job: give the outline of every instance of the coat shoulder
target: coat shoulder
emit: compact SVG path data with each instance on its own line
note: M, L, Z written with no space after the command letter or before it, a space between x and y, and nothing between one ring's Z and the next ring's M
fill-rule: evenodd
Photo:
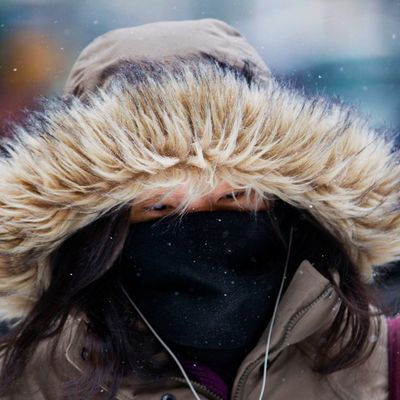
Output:
M32 400L57 399L61 398L61 383L74 377L74 370L67 361L65 356L69 342L77 327L75 321L69 317L59 337L49 338L40 342L27 364L18 381L14 384L11 392L0 400ZM0 366L3 367L4 358L0 357Z
M377 330L370 335L369 340L373 348L370 355L362 364L349 368L338 371L327 376L327 380L334 391L338 394L339 398L354 400L366 399L385 400L389 399L389 356L387 318L385 316L381 316L375 320L376 322Z

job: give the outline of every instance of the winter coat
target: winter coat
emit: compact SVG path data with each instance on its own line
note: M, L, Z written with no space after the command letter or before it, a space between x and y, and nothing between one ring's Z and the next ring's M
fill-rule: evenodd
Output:
M279 305L275 326L271 340L271 348L265 397L272 400L290 399L307 400L327 399L356 400L370 399L379 400L388 398L388 381L387 332L385 320L381 320L382 331L372 356L361 366L322 376L312 371L312 367L316 346L321 337L320 332L329 325L338 306L338 300L334 293L331 283L316 270L306 259L299 267ZM56 359L60 377L54 369L44 368L48 363L46 351L49 347L44 343L35 356L21 381L21 387L16 387L16 394L9 399L58 399L61 379L76 377L85 366L82 341L86 328L85 319L71 319L59 344ZM172 378L143 383L136 380L134 376L127 376L116 398L123 400L133 399L150 400L160 399L167 400L167 394L172 395L169 399L190 400L194 397L178 369ZM268 325L255 346L240 365L231 390L231 400L258 400L261 390L264 356L267 337ZM195 381L191 381L202 400L217 400L222 398ZM95 399L102 399L108 386L101 386Z
M0 306L2 319L24 318L51 281L50 260L52 252L69 236L113 208L131 202L149 182L165 181L172 174L190 174L193 184L200 187L212 177L233 174L240 182L249 183L311 213L320 224L340 241L349 257L367 281L372 278L372 267L400 259L399 163L391 139L378 134L348 108L321 98L310 100L278 84L256 52L237 31L220 21L208 20L159 23L109 32L94 41L81 53L68 79L65 91L67 102L50 101L47 110L35 123L17 130L15 139L2 144L0 164L0 253L2 257L0 288ZM316 270L308 260L303 260L279 304L271 339L264 399L378 399L388 399L386 322L384 316L379 320L380 330L373 353L362 365L322 376L312 369L322 331L331 323L338 308L339 300L330 282ZM41 343L10 399L58 399L61 381L77 377L85 365L81 342L85 332L85 317L71 317L63 332L57 351L55 368L49 369L48 340ZM178 369L174 378L145 383L127 375L117 395L117 399L192 399L193 395ZM259 399L269 324L256 345L241 363L233 384L231 399ZM158 80L127 81L113 74L113 68L122 60L155 61L158 68L172 64L178 56L181 69ZM258 78L253 86L231 73L221 73L217 64L207 60L196 76L190 66L195 57L207 55L238 68L246 68ZM193 384L202 399L219 398L194 380ZM107 385L101 385L96 399L101 399L107 391ZM232 144L224 148L218 147L218 138Z

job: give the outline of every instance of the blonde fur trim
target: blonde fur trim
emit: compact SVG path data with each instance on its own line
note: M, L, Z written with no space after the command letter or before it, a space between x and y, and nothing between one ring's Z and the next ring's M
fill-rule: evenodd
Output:
M307 209L320 223L340 240L351 258L366 277L371 277L372 265L380 265L400 259L399 156L393 150L393 142L370 128L365 121L347 107L319 98L309 99L272 81L267 85L249 84L232 72L224 72L213 62L199 63L195 68L182 62L181 73L167 69L161 79L148 78L133 84L121 78L92 94L85 103L75 98L70 104L53 100L48 111L33 117L29 127L17 127L13 138L2 142L3 156L0 160L0 254L2 258L0 287L2 318L7 319L25 315L50 282L49 255L69 236L111 210L130 204L145 190L163 187L172 188L185 182L190 186L188 197L205 194L223 180L235 187L251 189L277 197L299 208Z

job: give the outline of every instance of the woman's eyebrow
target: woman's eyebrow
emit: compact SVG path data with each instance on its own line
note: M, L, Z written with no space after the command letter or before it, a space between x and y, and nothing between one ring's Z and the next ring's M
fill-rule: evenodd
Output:
M161 200L159 197L152 197L154 198L150 198L139 201L135 203L138 206L144 206L149 204L153 204Z
M157 203L160 202L175 202L176 200L175 196L171 195L169 196L165 196L165 197L161 194L157 195L155 195L152 197L138 201L135 204L139 206L140 206Z

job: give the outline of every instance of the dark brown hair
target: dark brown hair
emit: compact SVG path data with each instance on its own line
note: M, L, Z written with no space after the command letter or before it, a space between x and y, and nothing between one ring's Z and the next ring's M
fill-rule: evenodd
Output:
M369 339L378 338L380 334L379 316L385 311L378 297L378 291L371 285L366 283L359 270L346 253L342 244L331 234L306 210L300 210L278 201L285 213L285 218L280 217L279 229L288 229L284 227L290 225L294 227L293 248L291 259L295 266L305 259L311 262L315 268L331 282L339 298L338 310L333 322L323 335L320 347L317 352L318 356L314 364L314 371L319 373L328 374L346 368L362 364L369 357L375 346L375 341ZM339 284L334 275L340 275Z
M119 381L128 372L133 371L143 378L157 376L159 365L153 367L151 357L159 348L152 337L135 328L138 317L133 311L122 292L119 280L119 269L113 266L123 247L129 226L129 209L122 209L103 216L65 240L51 257L52 277L50 285L25 319L14 329L1 339L0 348L4 353L4 363L1 375L0 388L0 396L7 393L26 366L41 340L60 336L69 315L84 314L89 322L87 339L82 356L93 368L79 379L65 386L65 399L87 399L99 390L99 384L111 379L111 387L110 398L115 395ZM56 339L51 350L55 352L58 343Z

